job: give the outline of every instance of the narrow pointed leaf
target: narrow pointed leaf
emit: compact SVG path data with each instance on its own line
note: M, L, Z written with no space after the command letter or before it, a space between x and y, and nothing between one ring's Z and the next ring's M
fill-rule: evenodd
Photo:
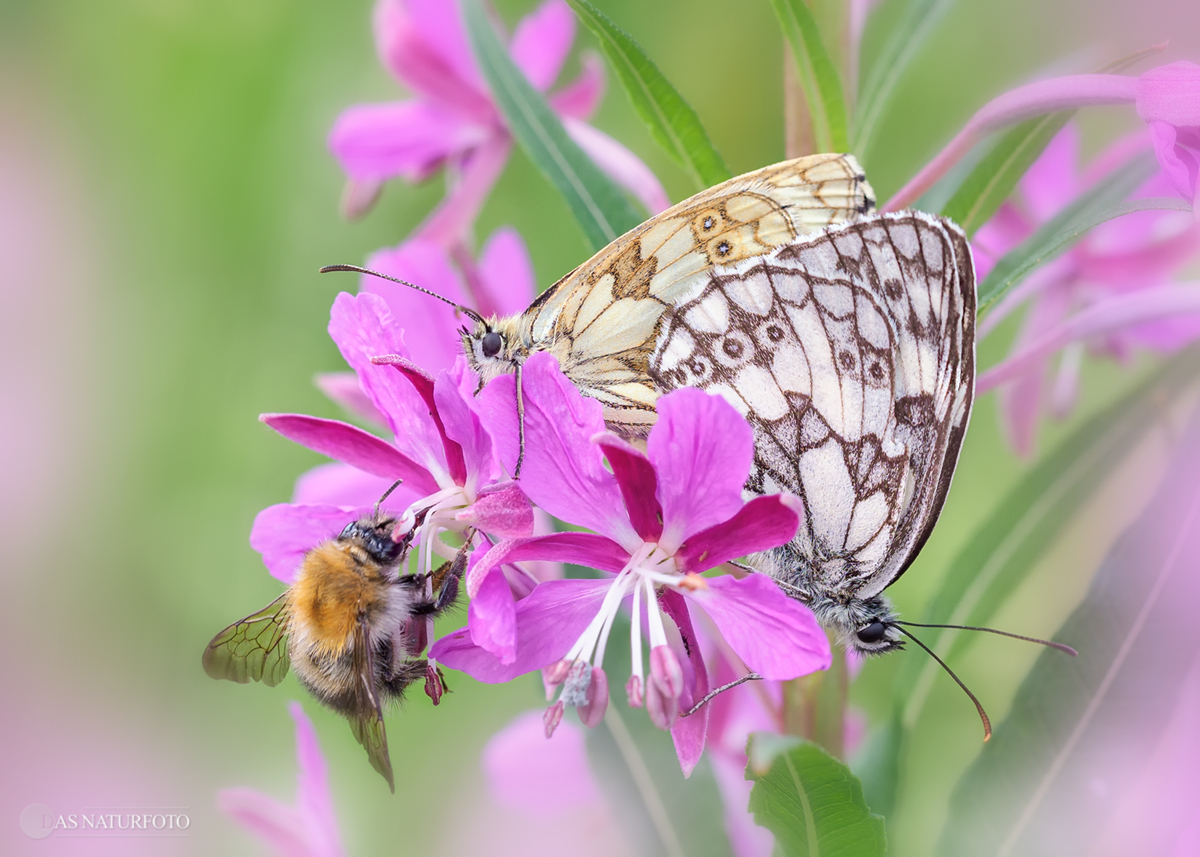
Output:
M1139 155L1082 194L1065 209L1001 259L978 288L978 304L981 311L992 305L1038 267L1053 259L1081 240L1088 231L1101 223L1133 212L1154 209L1189 210L1189 205L1175 198L1125 199L1158 168L1156 161L1150 155Z
M854 123L853 149L863 160L867 159L879 125L890 105L894 91L901 78L929 35L936 27L945 13L953 4L955 0L911 0L907 8L890 32L861 88Z
M1031 857L1094 854L1170 854L1195 815L1194 722L1185 722L1180 747L1162 743L1184 687L1195 688L1200 659L1195 642L1195 606L1200 598L1196 559L1200 554L1200 409L1196 409L1176 445L1162 482L1141 516L1121 534L1099 569L1085 598L1057 635L1081 651L1077 659L1046 651L1018 690L1009 716L955 788L938 854L1016 855ZM1137 817L1128 816L1129 806L1139 806ZM1116 824L1124 811L1126 825Z
M750 761L746 776L755 782L750 799L750 808L758 824L770 830L776 838L776 853L793 857L882 857L886 852L886 839L883 818L872 813L865 802L860 782L845 765L814 744L798 738L757 733L751 737L748 753Z
M462 0L462 7L469 38L481 70L514 138L538 168L562 195L593 250L599 250L640 223L642 219L620 187L607 177L569 137L555 113L519 70L498 38L479 0Z
M1200 350L1190 349L1175 357L1162 371L1080 427L1034 468L1003 498L954 559L923 622L987 626L1036 565L1039 557L1050 547L1106 478L1126 462L1128 451L1137 447L1147 436L1164 431L1161 422L1147 418L1148 412L1162 413L1184 397L1194 395L1200 375ZM901 690L896 702L905 708L904 723L909 726L916 721L932 682L941 671L931 658L909 658L895 686ZM959 662L966 646L978 641L979 635L959 633L950 647L938 645L947 631L927 628L921 638L951 662Z
M812 122L815 144L819 152L847 152L849 144L849 129L845 98L837 69L824 42L817 22L803 0L770 0L794 59L800 84L807 100Z
M645 124L656 143L681 167L689 173L698 189L708 188L732 177L732 173L712 143L693 108L688 104L636 42L587 0L568 0L578 17L593 34L621 83L634 108Z

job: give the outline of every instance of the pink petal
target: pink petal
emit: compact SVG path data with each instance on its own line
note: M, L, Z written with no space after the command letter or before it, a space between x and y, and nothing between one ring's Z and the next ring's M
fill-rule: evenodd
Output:
M606 82L603 61L596 54L589 52L582 56L580 74L576 79L548 97L548 101L551 106L561 117L582 120L588 120L598 107L604 95Z
M534 298L537 288L531 260L527 248L517 231L510 227L503 227L492 233L481 251L477 268L480 289L476 297L476 308L482 315L510 315L522 312Z
M643 541L657 541L662 534L663 524L662 508L656 498L657 480L653 465L640 451L613 434L607 433L596 439L607 459L617 480L632 525Z
M523 372L526 453L521 476L522 489L535 504L564 521L606 535L630 551L641 543L627 516L616 479L604 467L602 452L590 439L605 430L600 402L583 397L558 369L554 356L538 351L525 362ZM514 376L506 375L494 379L479 395L484 418L503 463L511 473L519 451Z
M735 857L770 857L774 852L775 840L770 831L757 825L748 809L750 793L754 783L745 778L746 758L732 759L714 753L710 758L710 763L722 802L725 827Z
M293 582L304 556L322 542L337 537L346 526L370 512L370 507L358 508L323 505L276 504L260 511L251 527L250 546L260 553L271 575L289 585Z
M828 638L807 607L800 602L785 595L770 578L760 574L751 574L740 580L728 575L708 579L708 588L688 592L687 597L693 605L698 605L710 616L730 646L750 669L768 679L786 680L830 667L831 659Z
M495 133L485 126L471 123L437 105L419 101L407 101L353 106L339 115L328 136L327 145L345 173L356 182L376 182L399 176L411 182L423 181L449 158L458 156L488 140Z
M1080 193L1080 187L1077 177L1078 167L1079 135L1075 123L1068 123L1052 140L1022 178L1020 184L1021 192L1035 223L1044 223L1056 215Z
M658 419L647 440L647 454L659 476L658 496L663 516L663 540L669 549L683 542L685 538L727 520L743 507L742 488L748 476L754 453L753 432L746 420L723 398L695 389L680 389L660 398L657 404Z
M446 474L441 435L421 398L407 380L390 367L375 365L371 359L382 354L411 357L403 341L403 335L383 298L366 292L357 296L341 293L335 300L331 313L329 332L348 364L355 370L365 393L386 418L397 447L409 457L425 467L439 483Z
M394 484L394 479L375 476L354 467L337 462L332 462L311 468L298 478L294 487L291 502L300 505L320 504L359 508L371 507ZM399 512L423 495L409 489L407 485L402 485L388 495L381 507L387 510Z
M568 134L609 177L632 193L645 207L650 214L657 214L670 206L670 201L665 191L649 167L627 148L609 136L580 120L564 117L563 124Z
M430 650L430 657L447 667L465 672L480 681L491 683L507 682L520 675L550 666L563 658L596 614L611 583L611 579L598 580L570 580L552 581L538 585L530 596L517 603L516 614L518 633L516 655L512 663L503 665L497 657L470 642L467 629L462 629L438 640Z
M516 658L518 633L515 605L512 593L503 574L498 572L485 575L472 594L468 609L468 628L472 642L504 664L512 664Z
M629 561L629 554L618 545L606 537L591 533L567 532L504 541L491 548L476 565L472 566L466 576L467 592L472 598L485 577L501 565L538 559L566 562L606 571L617 572Z
M463 240L467 235L491 189L500 175L507 160L512 144L507 134L495 136L472 152L465 160L461 173L446 198L413 233L414 237L423 238L447 247Z
M1200 314L1200 284L1193 286L1171 284L1102 300L1079 312L1057 327L1040 336L1019 352L981 374L977 382L977 391L983 392L1024 373L1069 343L1090 337L1118 331L1136 325L1182 315Z
M803 515L803 502L798 498L787 494L753 498L730 519L688 538L676 555L686 570L697 573L717 566L732 559L785 544L795 536Z
M356 374L352 372L317 373L314 379L316 387L329 398L352 415L381 426L386 425L386 419L362 391Z
M707 671L698 637L693 627L685 599L678 592L668 589L663 591L659 601L663 609L676 625L682 637L688 661L687 677L679 703L682 712L686 712L708 692L709 686ZM671 729L672 737L684 776L689 777L704 751L709 720L710 706L706 705L694 714L679 718Z
M563 0L548 0L519 23L510 45L510 51L515 62L536 89L544 92L555 81L571 48L575 32L575 16Z
M339 421L294 414L262 414L260 420L284 436L313 450L376 476L390 480L403 479L410 489L427 494L438 491L438 484L425 468L413 461L387 442L353 425Z
M380 278L363 275L359 285L360 293L368 292L384 297L393 318L404 320L404 341L414 361L432 373L448 368L462 352L461 341L455 331L466 319L454 307L402 285ZM378 251L367 258L366 268L406 281L435 293L456 304L464 304L474 309L473 302L464 291L458 274L451 265L445 249L431 241L413 238L395 248Z
M495 465L491 439L484 427L476 410L471 392L464 394L463 387L474 389L478 383L466 364L465 358L459 357L451 370L440 373L434 385L434 403L443 423L445 432L449 440L458 446L465 470L466 484L474 488L484 481L493 481L499 468Z
M588 764L585 732L572 722L562 722L549 742L545 736L541 710L522 713L489 740L482 753L481 763L492 798L506 808L537 816L548 816L578 808L602 804L602 797Z
M321 751L314 728L299 703L292 701L288 707L296 727L296 745L298 773L297 806L308 822L310 838L315 853L328 854L341 854L340 838L331 798L326 763Z
M1106 74L1087 74L1052 78L1018 87L995 98L977 112L941 152L888 201L881 211L896 211L907 207L917 200L958 162L987 134L1039 115L1086 106L1131 103L1137 96L1138 82L1136 78Z
M288 857L312 857L313 852L309 850L305 828L299 813L296 809L254 789L241 787L221 790L217 793L217 806L219 810L231 817L252 834L270 847L276 854Z
M1194 128L1181 129L1162 121L1151 121L1149 125L1155 152L1161 167L1176 191L1189 203L1197 199L1198 177L1200 170L1200 136Z
M389 366L397 371L411 383L414 389L428 410L429 416L435 424L441 441L448 474L454 484L462 486L466 483L467 471L462 447L454 440L448 437L434 394L434 379L414 363L398 355L384 355L372 359L373 364L381 366Z
M1165 122L1175 126L1200 126L1200 66L1186 61L1180 61L1148 70L1137 79L1137 114L1146 122Z
M381 0L375 8L374 25L377 51L383 64L408 86L430 98L478 119L487 119L493 110L480 77L463 28L457 4L443 0Z

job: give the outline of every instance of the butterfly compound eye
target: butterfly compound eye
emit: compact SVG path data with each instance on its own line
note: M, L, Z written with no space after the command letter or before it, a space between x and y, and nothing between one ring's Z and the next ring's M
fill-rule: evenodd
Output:
M881 622L875 621L858 630L857 635L858 639L863 643L868 644L872 644L880 642L884 639L886 632L886 626Z
M483 356L487 358L495 357L501 350L503 343L502 337L498 332L490 331L484 335L481 341L481 347Z

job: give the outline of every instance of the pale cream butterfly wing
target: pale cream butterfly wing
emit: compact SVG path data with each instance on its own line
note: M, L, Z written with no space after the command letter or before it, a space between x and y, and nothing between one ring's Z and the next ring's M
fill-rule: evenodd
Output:
M907 568L929 536L949 490L973 398L975 287L969 244L959 228L946 220L915 211L866 217L836 226L765 255L712 270L665 312L648 371L660 393L687 385L719 392L745 415L755 430L755 466L746 490L757 495L789 490L804 499L806 517L795 540L756 562L812 605L825 624L842 632L844 642L865 651L884 651L895 646L866 647L854 635L876 622L880 635L895 616L878 594Z
M710 269L763 256L819 229L872 211L874 195L855 159L847 155L823 154L792 160L734 178L669 208L614 242L542 294L522 315L495 325L523 351L545 350L555 355L564 373L586 394L604 403L606 422L616 430L631 436L644 435L655 418L654 404L662 391L650 376L649 361L655 347L663 314L710 274Z

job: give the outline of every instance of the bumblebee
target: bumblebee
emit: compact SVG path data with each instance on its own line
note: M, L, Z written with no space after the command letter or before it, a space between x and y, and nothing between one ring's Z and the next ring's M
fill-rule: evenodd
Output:
M272 687L282 681L291 666L300 682L323 704L347 718L356 739L363 745L372 766L386 779L394 794L394 780L382 714L383 703L400 698L408 686L424 679L436 703L442 689L441 678L430 670L428 660L417 657L424 648L426 622L419 620L438 615L454 605L466 553L435 575L441 585L436 597L429 596L428 575L399 573L417 527L395 539L396 517L380 513L377 505L374 514L349 524L338 537L318 545L306 554L293 584L269 606L230 625L212 638L201 659L208 676L244 683L254 679Z

